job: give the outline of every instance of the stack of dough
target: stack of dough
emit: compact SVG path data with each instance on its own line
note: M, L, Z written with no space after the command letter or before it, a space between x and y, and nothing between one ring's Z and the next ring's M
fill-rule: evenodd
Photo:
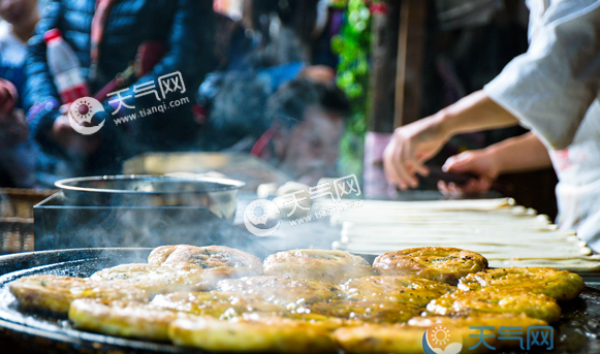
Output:
M331 217L333 223L343 225L341 240L333 245L334 249L344 250L352 253L377 255L398 249L416 247L454 247L471 250L475 252L485 254L490 263L490 267L530 266L549 266L579 272L590 272L600 270L600 255L593 255L591 249L570 230L559 230L546 215L537 214L535 210L516 205L512 198L496 199L406 202L384 201L365 201L362 208L347 210ZM315 207L325 209L332 206L322 202Z

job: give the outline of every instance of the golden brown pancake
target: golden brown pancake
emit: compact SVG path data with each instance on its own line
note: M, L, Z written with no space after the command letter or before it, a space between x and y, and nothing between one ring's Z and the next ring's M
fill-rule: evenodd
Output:
M180 319L172 323L169 330L169 336L174 344L193 347L208 351L239 352L299 353L334 353L336 348L329 332L320 327L309 322L275 318L270 320L246 318L227 321L221 321L210 318L204 317L197 319Z
M102 282L79 278L48 275L36 275L34 276L24 277L14 281L9 284L10 291L16 298L20 306L27 308L46 311L61 314L67 314L71 303L76 299L92 298L96 299L117 300L126 300L146 302L150 299L150 294L144 290L136 288L125 282Z
M408 325L428 328L437 323L442 323L451 325L457 328L486 327L494 327L493 331L497 339L501 327L512 327L512 329L505 329L512 336L522 337L523 341L527 339L527 329L530 327L549 325L544 321L528 317L524 315L504 314L477 314L479 315L461 316L438 316L416 317L408 321ZM519 348L519 340L512 339L510 340L501 340L497 341L496 349L501 348L508 348L510 347ZM472 328L471 333L473 335L480 333L481 329L476 328ZM488 342L488 337L485 341Z
M526 291L538 294L543 294L554 298L558 301L565 301L573 299L577 297L585 287L583 280L579 275L566 271L561 271L553 268L545 267L512 267L508 268L489 269L479 273L471 274L461 279L458 286L462 290L473 290L496 291L505 290Z
M246 276L263 275L263 270L262 263L258 257L242 251L222 246L216 246L198 247L186 245L179 245L177 246L165 246L154 249L148 258L148 263L154 265L182 265L197 266L212 274L216 279L237 278Z
M382 325L369 324L362 326L340 328L333 333L333 337L346 354L388 354L392 353L405 354L423 354L423 337L427 328L400 324ZM469 336L474 333L469 327L456 327L462 336L463 349L476 346L479 338ZM485 346L481 346L475 350L468 351L466 352L476 354L486 352ZM486 338L487 343L491 345L495 345L498 339L494 338ZM485 334L492 334L489 330Z
M265 275L279 276L302 280L319 281L327 282L335 284L350 278L357 278L372 275L372 270L368 262L362 257L353 255L347 252L341 251L311 250L295 250L293 251L282 252L269 256L264 263L264 271Z
M204 269L194 266L179 264L161 266L146 264L125 264L114 267L105 269L97 272L90 277L91 280L98 281L117 281L126 282L132 286L157 294L181 291L197 291L212 290L219 279L214 277L212 273L205 272Z
M494 352L488 350L484 345L480 345L474 350L466 350L464 349L474 347L478 344L480 329L470 327L496 327L492 330L485 329L484 334L492 336L484 338L487 344L497 349L512 347L518 348L519 340L498 340L498 332L501 327L518 327L522 329L520 337L526 336L527 328L533 326L547 326L546 322L536 319L529 318L523 315L501 314L479 314L481 315L452 317L444 316L416 317L408 321L408 325L368 325L349 328L341 328L334 332L334 338L345 352L361 354L366 353L401 353L405 354L418 353L423 354L422 340L425 330L436 323L448 324L459 330L463 338L463 348L462 352L475 353ZM511 331L511 336L516 335L520 332Z
M366 300L376 302L381 302L388 301L420 307L426 306L430 301L447 293L456 291L456 288L447 284L426 279L407 276L371 276L369 277L359 278L350 280L341 286L345 298L355 300Z
M515 291L499 291L495 292L479 291L457 291L459 292L450 293L432 301L427 305L427 309L431 314L446 315L464 315L486 313L507 314L523 314L529 317L539 319L550 323L558 321L561 313L561 309L554 299L546 295Z
M504 314L477 314L479 315L463 316L421 316L412 318L408 322L409 325L424 327L428 327L436 323L445 323L450 324L456 327L485 326L492 326L498 328L502 326L509 327L522 327L525 329L531 326L545 326L549 325L545 321L528 317L526 315Z
M329 300L339 297L341 293L339 287L330 283L313 281L305 281L276 276L257 276L238 279L231 279L219 281L216 291L238 293L242 297L258 295L269 301L276 303L289 305L296 304L300 305Z
M412 248L391 252L385 253L376 258L373 265L374 270L380 275L413 276L443 282L454 285L458 282L458 279L468 274L478 272L487 268L488 263L487 259L477 253L456 248L440 247L423 247L421 248Z
M333 317L370 323L400 323L405 322L419 314L424 309L414 306L391 302L364 301L344 300L335 300L328 302L319 302L312 304L306 306L312 314L320 315L328 317Z
M276 304L266 301L263 297L254 295L242 296L236 293L210 292L180 292L162 295L157 295L150 303L157 308L167 309L202 316L210 316L218 318L223 317L235 317L250 312L277 313L284 313L289 312L286 306Z
M69 320L73 323L75 328L109 335L159 341L168 341L168 329L170 324L178 318L190 317L185 313L159 308L147 303L116 301L106 301L90 299L79 299L72 302L69 312Z

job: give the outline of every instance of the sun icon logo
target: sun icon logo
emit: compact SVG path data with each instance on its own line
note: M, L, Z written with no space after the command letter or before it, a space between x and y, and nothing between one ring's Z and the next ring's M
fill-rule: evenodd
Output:
M69 107L67 116L70 124L74 130L84 135L90 135L99 131L105 125L105 120L103 120L97 125L92 125L92 118L97 114L105 111L102 104L97 100L91 97L84 97L74 101Z
M79 122L87 122L87 123L91 122L92 116L93 107L90 101L86 99L83 99L76 103L75 110L77 113L74 118Z
M445 346L450 340L450 330L447 328L441 327L438 327L432 331L432 335L434 344L441 346Z
M270 236L276 232L281 224L281 221L278 220L280 215L280 210L276 204L272 201L264 199L259 199L250 203L246 208L243 215L245 225L248 231L257 236L263 237L264 236ZM277 220L275 225L270 227L266 227L269 220ZM258 224L264 226L264 228L257 228Z
M458 354L462 349L462 336L460 331L453 326L441 323L430 326L424 333L422 343L425 354Z

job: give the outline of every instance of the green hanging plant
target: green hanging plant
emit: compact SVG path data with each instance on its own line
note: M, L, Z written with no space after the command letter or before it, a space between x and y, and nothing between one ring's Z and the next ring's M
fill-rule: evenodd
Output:
M346 1L337 1L333 4L341 7L346 5L345 23L340 34L334 37L331 42L332 51L339 55L339 63L337 69L337 85L344 91L351 101L352 114L350 118L347 130L341 142L340 163L340 170L344 175L353 173L358 175L362 174L362 166L364 139L367 129L369 70L369 58L371 50L371 6L379 2L356 0L348 0Z

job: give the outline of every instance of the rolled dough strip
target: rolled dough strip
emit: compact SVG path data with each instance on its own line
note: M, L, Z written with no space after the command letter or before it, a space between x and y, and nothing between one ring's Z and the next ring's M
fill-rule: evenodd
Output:
M359 245L363 244L367 245L383 247L394 247L399 245L416 247L420 244L425 246L430 245L447 245L447 248L453 244L463 244L477 246L483 246L503 248L509 247L513 248L522 247L542 248L546 249L550 248L573 249L581 249L586 247L585 242L560 239L550 241L542 239L520 240L514 240L508 243L503 238L493 238L481 237L479 240L471 238L453 238L450 240L442 238L428 239L424 240L419 238L418 235L413 235L412 237L400 238L393 240L383 240L379 239L371 240L367 238L355 238L348 236L342 236L340 241L344 243L351 243ZM539 245L544 244L544 246Z
M360 216L351 217L347 217L343 215L333 215L330 222L335 225L343 224L345 222L352 222L356 224L377 224L381 225L386 224L437 225L467 225L471 226L480 225L498 225L500 226L505 225L509 222L514 225L518 226L529 225L551 225L550 220L545 216L538 216L534 218L520 219L495 220L492 218L473 218L469 219L465 218L445 218L440 217L436 218L426 218L397 217L393 219L384 216L358 217Z
M520 260L514 261L509 260L503 261L489 260L489 266L493 268L512 267L551 267L580 273L591 272L596 272L600 270L600 262L596 261L590 261L573 259L565 260L556 260L538 260L524 261Z
M527 240L532 239L555 240L576 240L576 232L569 230L554 230L536 231L520 230L516 229L510 230L494 228L456 228L448 227L447 229L426 227L420 228L415 227L411 228L405 227L374 227L372 228L359 226L353 227L343 227L341 232L342 236L358 238L367 238L373 240L399 240L415 236L419 236L419 238L432 239L454 237L467 239L498 238L505 240Z
M510 259L515 258L566 258L575 256L590 255L591 251L588 247L571 247L567 244L560 247L553 246L549 247L535 246L537 245L525 246L521 245L516 247L508 245L504 246L492 245L493 246L469 243L442 243L444 242L429 243L425 242L421 243L416 242L410 243L385 244L349 243L339 243L350 252L376 254L395 251L396 250L414 247L454 247L464 249L483 254L490 258Z
M388 210L395 209L406 209L413 210L417 209L434 210L479 210L483 211L488 210L494 210L515 205L514 199L510 198L499 198L497 199L463 200L453 200L417 201L393 201L371 200L364 200L365 204L364 207L377 207ZM327 202L319 200L319 204L327 205L326 204L334 205L338 203L329 201Z
M523 218L534 217L538 214L535 211L519 213L510 211L510 209L502 209L491 211L447 210L449 211L439 210L405 209L397 209L373 208L369 208L368 205L363 203L362 206L352 209L348 209L342 212L343 215L359 215L370 214L392 216L404 215L411 216L437 216L441 215L456 216L462 216L506 218Z

